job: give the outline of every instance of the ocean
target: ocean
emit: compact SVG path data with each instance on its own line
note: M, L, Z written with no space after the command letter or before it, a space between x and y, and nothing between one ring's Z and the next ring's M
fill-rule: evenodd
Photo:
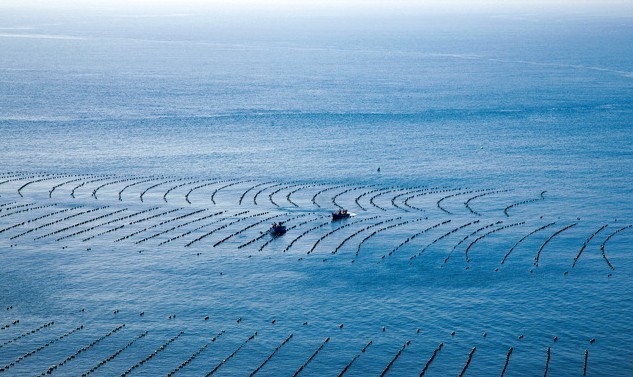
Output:
M0 364L0 375L243 375L477 375L632 376L633 254L633 22L624 16L522 14L451 16L420 15L344 17L239 17L223 14L130 14L123 12L30 12L8 8L0 14ZM277 238L267 233L272 222L284 221L289 232ZM353 214L349 219L331 221L330 212L345 208Z

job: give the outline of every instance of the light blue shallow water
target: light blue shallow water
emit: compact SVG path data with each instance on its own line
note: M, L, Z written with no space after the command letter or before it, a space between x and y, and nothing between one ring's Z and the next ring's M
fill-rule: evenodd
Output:
M292 375L324 343L323 347L301 372L305 375L337 375L353 360L347 375L379 375L410 340L387 373L417 376L440 343L444 345L428 368L429 375L500 375L511 346L507 375L582 375L587 350L587 375L633 375L631 331L632 300L633 174L631 27L629 19L563 18L503 19L411 20L377 23L367 31L360 22L290 21L237 28L211 24L202 15L154 20L53 14L54 24L12 10L0 18L5 28L29 26L29 30L5 29L0 36L0 310L0 375L35 375L61 363L52 373L78 376L96 366L95 375L119 375L132 367L135 375L166 375L194 355L178 374L202 376L233 354L217 371L217 375L248 375L278 349L257 373L263 375ZM281 238L260 237L272 221L283 220L294 227ZM339 204L357 215L340 223L330 223L327 216ZM54 325L29 333L52 320ZM99 340L122 323L126 326Z

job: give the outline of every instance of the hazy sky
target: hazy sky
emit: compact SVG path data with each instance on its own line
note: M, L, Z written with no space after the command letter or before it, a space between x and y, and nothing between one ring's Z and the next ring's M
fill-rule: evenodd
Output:
M616 12L623 9L633 10L633 0L422 0L279 0L107 0L0 0L0 7L23 8L41 8L102 9L138 9L142 10L207 8L214 9L264 9L275 11L343 10L364 12L381 11L438 10L451 12L472 11L546 11L555 9L571 12L593 9Z

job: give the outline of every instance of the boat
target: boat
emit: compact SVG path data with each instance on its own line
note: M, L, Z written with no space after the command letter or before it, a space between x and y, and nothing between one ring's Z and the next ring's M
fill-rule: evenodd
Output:
M287 229L286 226L281 223L273 223L272 228L271 226L270 233L274 236L280 236L286 233Z
M344 209L339 209L339 210L332 212L331 216L333 221L348 218L352 215L346 210Z

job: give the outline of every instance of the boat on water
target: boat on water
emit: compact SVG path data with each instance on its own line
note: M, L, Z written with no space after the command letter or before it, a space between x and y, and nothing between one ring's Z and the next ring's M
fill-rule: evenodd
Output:
M332 212L331 216L333 221L348 218L352 215L346 210L344 209L339 209L339 210Z
M279 236L285 234L287 230L286 226L281 223L273 223L271 229L270 228L270 233L274 236Z

